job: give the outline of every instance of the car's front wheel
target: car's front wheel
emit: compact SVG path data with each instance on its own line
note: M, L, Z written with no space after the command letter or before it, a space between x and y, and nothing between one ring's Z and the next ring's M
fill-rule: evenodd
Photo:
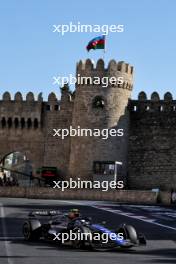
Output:
M121 247L130 248L138 244L138 240L137 233L134 227L130 225L123 224L117 231L118 235L119 233L123 235L123 239L127 241L129 242Z

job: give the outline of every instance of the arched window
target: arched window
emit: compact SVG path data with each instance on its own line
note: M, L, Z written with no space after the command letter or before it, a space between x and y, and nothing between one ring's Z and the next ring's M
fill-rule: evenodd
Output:
M93 108L104 108L105 104L104 100L102 96L96 96L93 100Z
M30 118L28 118L27 123L27 127L28 129L32 127L32 122Z
M6 120L4 116L1 121L2 128L5 128L6 126Z
M23 129L25 126L25 119L23 118L21 118L21 128Z
M137 111L137 107L138 106L134 105L134 108L133 108L135 112Z
M8 128L11 128L12 126L12 118L8 118L7 125L8 123Z
M34 120L34 128L37 129L38 127L38 119L36 117Z
M59 109L59 105L55 105L54 108L55 111L58 111Z
M52 110L51 109L50 105L46 105L46 110L48 111Z
M19 126L19 122L18 118L15 118L14 122L15 128L18 128Z

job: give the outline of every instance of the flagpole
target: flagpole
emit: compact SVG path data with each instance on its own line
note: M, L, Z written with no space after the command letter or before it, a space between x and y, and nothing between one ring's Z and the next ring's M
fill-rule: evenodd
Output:
M106 48L106 35L104 35L104 44L103 55L103 59L105 62L105 58Z

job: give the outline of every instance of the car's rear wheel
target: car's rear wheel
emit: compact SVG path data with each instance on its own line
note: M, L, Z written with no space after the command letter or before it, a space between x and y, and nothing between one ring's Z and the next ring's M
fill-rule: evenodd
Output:
M30 241L36 241L40 239L40 234L39 230L32 230L32 227L30 221L26 221L23 226L23 230L21 231L23 231L23 235L25 239L25 240Z
M107 242L102 239L103 238L102 234L104 233L100 232L97 231L92 233L92 238L91 247L93 250L103 252L111 250L115 247L114 243L109 238Z
M84 248L85 243L84 245L83 234L83 232L81 228L76 227L76 229L75 227L72 231L75 235L76 239L75 239L71 241L72 243L72 247L76 249L79 249Z

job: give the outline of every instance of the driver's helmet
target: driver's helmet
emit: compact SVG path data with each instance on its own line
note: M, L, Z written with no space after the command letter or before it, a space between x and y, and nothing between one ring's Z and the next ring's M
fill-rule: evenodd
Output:
M79 209L71 209L68 214L68 218L71 220L72 220L80 216L80 214Z

